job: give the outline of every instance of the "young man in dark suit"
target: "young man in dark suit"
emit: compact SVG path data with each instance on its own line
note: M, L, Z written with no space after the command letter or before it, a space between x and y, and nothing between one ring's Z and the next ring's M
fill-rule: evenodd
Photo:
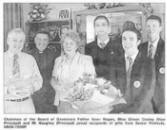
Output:
M148 17L146 21L146 28L148 36L148 41L144 43L139 46L140 51L146 56L149 57L155 61L156 77L156 85L154 95L152 102L154 107L154 112L157 113L164 113L165 111L165 45L164 40L160 37L160 33L162 29L162 25L161 18L155 15L152 15Z
M111 80L114 85L119 89L120 89L123 95L123 98L126 100L127 104L119 104L113 107L113 109L111 113L122 113L120 112L127 113L153 113L153 109L152 107L151 100L153 93L154 89L154 85L153 84L155 79L154 78L155 76L154 71L155 73L154 67L154 63L151 59L147 59L138 49L138 45L140 44L141 33L134 27L131 28L128 28L123 31L122 36L122 46L124 50L124 53L120 56L115 58L115 60L114 67L110 69L111 71Z
M109 70L113 62L113 58L115 54L118 49L116 46L109 37L108 34L109 34L109 30L110 26L109 25L109 21L106 16L100 15L101 16L97 16L94 21L94 27L96 35L95 41L94 41L90 43L85 46L85 54L92 56L94 65L95 65L96 73L98 77L102 77L108 79L109 79Z

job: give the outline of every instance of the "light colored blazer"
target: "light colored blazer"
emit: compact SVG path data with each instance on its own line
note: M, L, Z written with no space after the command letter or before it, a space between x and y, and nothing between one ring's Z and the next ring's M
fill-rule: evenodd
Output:
M91 74L93 76L95 76L95 69L93 63L92 57L86 55L80 54L78 51L70 63L67 58L63 55L59 57L55 60L55 63L52 75L52 76L62 85L58 87L62 87L61 91L59 91L59 97L61 101L68 91L68 89L72 83L73 84L76 81L83 76L84 73Z

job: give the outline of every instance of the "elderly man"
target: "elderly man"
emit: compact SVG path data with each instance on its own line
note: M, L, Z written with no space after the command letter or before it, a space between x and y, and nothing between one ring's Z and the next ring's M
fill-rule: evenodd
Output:
M41 74L43 79L43 84L41 89L32 95L35 107L37 113L56 113L57 109L56 108L53 104L55 93L54 89L51 87L50 82L52 74L53 67L54 65L54 61L60 54L60 45L58 45L57 44L56 49L49 47L48 48L49 42L49 36L48 32L44 31L39 31L41 32L37 32L34 38L34 40L36 48L32 49L30 53L35 59L39 68Z
M11 30L8 34L7 40L8 48L9 46L8 51L4 53L4 78L5 94L5 98L4 105L5 105L4 109L5 113L15 113L13 114L22 113L35 113L35 111L31 96L34 92L38 90L42 87L42 83L43 81L39 71L38 67L34 58L30 55L23 52L22 51L24 45L25 39L25 35L23 31L19 28L18 28Z

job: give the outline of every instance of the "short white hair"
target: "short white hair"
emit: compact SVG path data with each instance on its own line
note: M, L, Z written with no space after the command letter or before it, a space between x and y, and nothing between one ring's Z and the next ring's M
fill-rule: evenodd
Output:
M22 36L25 41L25 36L26 38L24 31L20 28L15 28L10 31L9 32L7 38L8 39L12 37L14 35L12 34L17 34L22 35Z
M69 38L75 42L78 48L82 46L81 40L79 34L75 31L70 29L62 36L61 41L61 43L63 43L66 37L67 38L68 37Z

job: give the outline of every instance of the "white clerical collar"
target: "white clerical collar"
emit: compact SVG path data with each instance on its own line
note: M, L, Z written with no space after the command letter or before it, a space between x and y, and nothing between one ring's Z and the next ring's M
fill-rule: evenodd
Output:
M97 39L97 43L100 48L102 48L100 44L101 43L105 43L103 44L107 45L110 39L109 38L104 41L100 41L99 39Z
M127 59L127 57L131 57L134 63L134 59L135 60L137 56L139 51L137 50L133 55L129 56L125 53L125 59Z
M39 54L41 54L45 51L39 51L38 50Z

